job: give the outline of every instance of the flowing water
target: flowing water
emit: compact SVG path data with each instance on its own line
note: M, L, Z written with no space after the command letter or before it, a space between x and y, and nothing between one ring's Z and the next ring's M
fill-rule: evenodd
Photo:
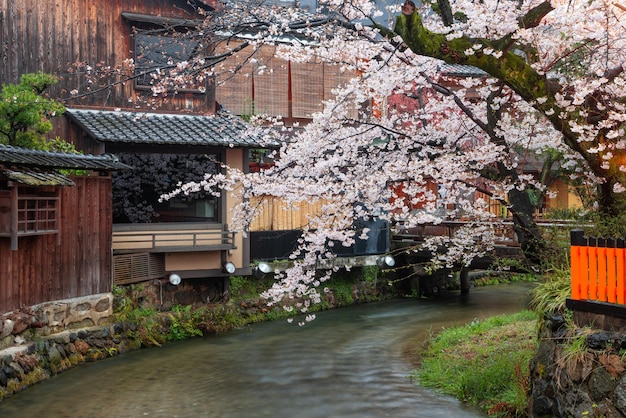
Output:
M521 284L473 289L468 297L451 294L435 300L409 299L380 302L318 313L317 319L302 327L282 321L254 325L222 335L190 340L126 354L79 367L52 378L0 403L0 417L39 417L44 418L67 417L103 418L122 417L298 418L329 417L345 418L392 417L479 417L484 415L451 398L423 388L408 378L412 368L403 352L408 341L422 339L432 330L505 312L516 312L525 307L530 286Z

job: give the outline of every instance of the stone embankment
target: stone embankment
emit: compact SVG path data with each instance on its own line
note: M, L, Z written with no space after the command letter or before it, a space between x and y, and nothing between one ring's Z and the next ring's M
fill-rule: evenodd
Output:
M529 410L532 417L619 417L626 416L626 358L623 354L626 349L626 334L622 332L613 332L601 330L579 329L575 336L568 330L562 317L556 316L547 320L541 336L538 350L531 363L531 397Z
M173 305L160 291L160 286L146 284L141 287L140 294L133 295L135 301L140 300L143 308L154 307L156 314L149 330L132 321L115 322L120 319L114 315L114 311L123 308L125 298L114 298L111 293L52 302L5 314L0 317L0 401L32 385L77 365L135 350L147 345L158 345L168 340L167 335L172 332L174 314L166 310ZM186 305L191 308L203 308L206 315L199 330L205 335L226 330L240 325L269 319L267 303L260 299L235 302L223 302ZM328 309L381 298L378 289L370 283L357 283L352 285L348 295L332 290L323 296Z
M110 356L135 348L135 344L124 336L129 334L123 325L115 325L111 323L113 312L113 296L109 293L79 298L55 301L8 313L0 316L0 400L78 364Z

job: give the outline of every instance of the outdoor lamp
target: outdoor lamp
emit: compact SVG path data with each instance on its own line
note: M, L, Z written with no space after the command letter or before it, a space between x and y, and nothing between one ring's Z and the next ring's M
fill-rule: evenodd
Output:
M181 277L177 274L174 273L169 275L169 281L171 285L178 286L181 282Z
M262 262L261 261L254 269L254 276L259 279L263 278L265 275L271 271L271 267L268 263Z
M386 255L382 257L381 256L380 262L383 267L385 267L389 268L395 266L396 261L395 260L391 255Z
M227 262L223 264L223 272L230 274L232 274L234 273L236 269L235 265L231 262Z

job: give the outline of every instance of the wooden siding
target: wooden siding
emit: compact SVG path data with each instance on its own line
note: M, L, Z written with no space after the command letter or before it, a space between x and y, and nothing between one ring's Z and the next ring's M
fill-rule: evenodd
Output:
M132 24L122 17L122 12L130 12L154 16L193 18L198 19L198 15L190 15L187 0L0 0L0 56L0 82L5 83L17 83L21 74L42 71L58 75L62 80L51 92L51 96L57 98L68 97L71 90L87 85L88 79L84 74L68 72L69 65L76 62L87 63L92 67L121 65L126 59L133 58ZM67 106L96 106L100 107L136 109L129 99L140 96L152 100L152 92L144 90L136 90L133 82L128 82L81 99L67 101ZM214 108L214 96L211 88L206 94L182 93L161 103L160 109L170 111L191 109L195 112L212 112ZM98 80L93 80L93 90L98 88Z
M111 191L111 181L109 177L75 177L76 186L61 188L59 195L59 234L20 237L18 251L11 251L9 238L0 238L0 314L23 306L29 306L47 301L83 296L111 291L112 281L111 233L112 225L112 213L110 201Z

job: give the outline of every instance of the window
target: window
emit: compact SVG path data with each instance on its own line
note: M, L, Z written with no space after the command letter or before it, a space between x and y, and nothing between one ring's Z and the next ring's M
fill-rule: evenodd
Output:
M161 195L169 193L181 184L202 179L207 172L213 174L221 171L218 156L207 154L143 154L119 153L115 155L123 162L131 166L134 170L122 170L112 174L113 199L113 223L203 222L214 222L219 220L219 199L209 191L202 191L186 195L182 194L170 200L160 201Z
M174 75L170 71L174 71L178 76L185 73L176 68L177 64L184 62L190 62L203 52L203 47L198 36L190 32L186 33L167 31L147 31L145 32L138 32L134 35L135 67L135 85L139 88L150 88L159 83L157 73ZM176 87L180 90L193 90L201 93L206 90L206 83L197 81L193 74L187 74L182 78L178 78Z
M26 236L52 234L58 233L59 224L58 203L58 195L56 191L47 192L42 190L18 187L4 188L0 186L0 237L11 237L11 249L17 250L17 241L18 237Z

